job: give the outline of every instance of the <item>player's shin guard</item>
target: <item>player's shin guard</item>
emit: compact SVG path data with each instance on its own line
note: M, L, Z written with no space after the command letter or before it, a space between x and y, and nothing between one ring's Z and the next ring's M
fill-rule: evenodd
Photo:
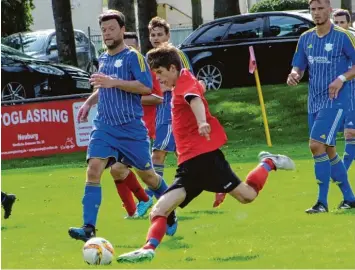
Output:
M154 195L157 199L159 199L168 187L166 183L162 177L159 177L159 183L157 188L155 189L149 188L149 189Z
M146 244L142 247L145 249L156 249L162 240L166 232L167 218L163 216L156 216L152 219L151 224L147 235L147 239Z
M331 177L333 180L339 187L344 197L344 201L351 201L349 202L355 201L355 198L349 183L348 181L348 177L346 169L340 157L339 157L337 153L334 158L330 160L331 166Z
M313 156L315 163L314 167L316 179L319 186L318 201L322 203L323 205L327 207L328 206L327 201L331 171L331 167L329 159L327 153L324 153L320 155Z
M138 181L138 180L135 174L131 171L130 172L124 181L124 182L127 186L133 193L138 200L141 201L147 202L149 199L148 195Z
M84 225L89 225L96 226L96 223L98 212L101 202L102 195L101 188L100 184L86 182L85 191L84 196L82 200L83 208L83 217Z
M275 166L271 160L270 159L266 159L266 160L262 162L254 169L248 174L246 179L246 183L250 186L258 193L262 189L266 182L268 175L271 170L275 170Z
M347 139L346 142L345 151L343 159L346 170L348 170L349 169L351 164L355 158L355 140L354 138L352 139Z
M127 213L129 216L133 216L136 210L136 207L135 202L133 198L131 190L128 187L125 182L114 180L115 183L117 191L123 203L124 208L125 208Z

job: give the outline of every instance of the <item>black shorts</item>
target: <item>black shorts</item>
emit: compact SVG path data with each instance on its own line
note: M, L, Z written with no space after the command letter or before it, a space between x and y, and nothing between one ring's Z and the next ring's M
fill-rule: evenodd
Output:
M186 198L180 205L181 209L187 205L203 191L208 191L216 193L227 193L231 191L241 183L241 181L235 174L230 167L229 163L226 160L221 150L217 149L217 150L199 155L180 164L177 169L174 182L165 192L166 193L172 190L183 187L186 191Z

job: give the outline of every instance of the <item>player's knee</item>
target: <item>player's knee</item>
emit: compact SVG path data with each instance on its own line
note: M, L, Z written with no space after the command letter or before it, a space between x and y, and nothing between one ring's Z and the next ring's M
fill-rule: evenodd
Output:
M110 173L114 180L122 180L122 181L127 177L129 173L129 169L125 166L122 164L117 163L112 166L111 165Z
M355 129L345 129L344 132L344 136L346 140L354 139L355 137Z
M99 182L102 172L102 164L99 162L95 161L91 161L88 166L87 169L87 180L91 182Z
M326 147L323 143L312 140L310 140L309 145L309 147L312 153L315 154L315 155L324 153L326 149Z
M165 151L155 150L154 149L152 156L152 162L155 164L164 164L165 160L166 153Z
M165 216L167 217L166 211L160 207L158 203L154 205L149 215L150 220L152 220L154 217L159 216Z

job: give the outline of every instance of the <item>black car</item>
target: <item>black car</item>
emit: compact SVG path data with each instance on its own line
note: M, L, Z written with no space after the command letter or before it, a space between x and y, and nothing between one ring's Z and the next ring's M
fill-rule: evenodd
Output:
M266 12L247 14L222 18L202 25L187 37L185 41L178 47L187 54L193 66L195 73L199 80L204 80L209 89L218 89L221 87L229 87L245 85L250 85L255 83L254 76L249 73L249 46L253 46L255 52L261 83L284 83L291 69L292 58L299 38L302 33L315 26L310 15L302 12ZM355 33L354 29L350 30Z
M28 98L47 96L54 96L74 94L89 93L93 91L89 81L90 76L87 72L75 67L64 65L36 59L31 57L5 45L1 45L1 101L14 100L20 100Z
M55 62L59 62L55 29L48 29L44 30L40 30L32 32L20 33L13 34L2 39L3 44L22 51L26 54L41 60L47 60ZM96 72L98 69L98 55L94 43L90 41L87 35L82 31L75 29L74 32L74 38L75 42L78 67L89 72ZM90 46L91 50L88 50Z

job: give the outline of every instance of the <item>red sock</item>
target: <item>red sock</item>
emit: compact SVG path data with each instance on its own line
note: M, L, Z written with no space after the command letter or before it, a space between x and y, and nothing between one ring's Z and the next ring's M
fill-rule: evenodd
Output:
M268 175L269 171L262 165L258 165L257 167L250 172L249 173L247 176L247 178L246 183L250 186L258 193L263 187L266 182ZM271 168L270 164L266 163L270 166ZM273 167L275 167L273 164L272 162ZM265 162L265 164L267 160L268 161L267 159Z
M138 200L141 201L147 202L149 199L149 198L145 191L138 181L136 176L131 170L130 172L126 178L125 178L124 182L127 186L133 193Z
M123 203L123 205L127 212L129 216L132 216L136 211L136 205L131 192L130 190L124 182L121 182L117 180L115 180L115 183L117 191Z
M152 219L150 228L149 229L147 236L147 240L146 244L142 247L145 249L154 249L154 251L163 238L165 234L167 225L167 218L163 216L157 216Z

